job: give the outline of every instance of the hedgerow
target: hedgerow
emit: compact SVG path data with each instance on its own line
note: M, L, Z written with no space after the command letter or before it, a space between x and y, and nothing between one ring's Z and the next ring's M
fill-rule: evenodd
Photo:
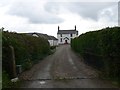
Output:
M102 75L106 77L111 79L115 79L119 81L120 81L120 27L115 27L111 28L107 27L107 28L101 30L88 32L84 34L82 34L78 37L73 39L71 42L71 46L73 50L81 54L83 57L85 61L85 62L99 70L102 71Z
M16 65L22 65L22 69L23 71L30 68L30 66L31 68L33 64L36 63L41 60L47 55L50 53L50 47L49 43L46 39L42 38L35 37L24 34L20 34L12 32L4 31L2 31L2 67L10 77L12 77L11 74L11 72L9 68L11 63L10 63L9 59L10 61L10 56L11 54L9 46L10 46L14 47L15 57Z

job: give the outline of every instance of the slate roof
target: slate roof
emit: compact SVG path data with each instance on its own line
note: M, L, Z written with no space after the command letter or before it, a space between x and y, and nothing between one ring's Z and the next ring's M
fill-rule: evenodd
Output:
M33 36L31 35L35 34L38 35L40 37L44 38L48 40L59 40L53 36L47 35L48 34L39 33L33 32L35 33L25 33L25 34Z
M53 36L48 36L52 39L50 40L59 40Z
M78 34L78 31L76 30L58 30L57 34Z

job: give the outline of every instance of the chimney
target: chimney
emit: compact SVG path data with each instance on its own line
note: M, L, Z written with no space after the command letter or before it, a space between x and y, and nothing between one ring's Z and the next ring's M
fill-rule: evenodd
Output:
M59 32L59 28L60 28L58 25L58 30Z
M76 24L75 26L75 31L76 29Z

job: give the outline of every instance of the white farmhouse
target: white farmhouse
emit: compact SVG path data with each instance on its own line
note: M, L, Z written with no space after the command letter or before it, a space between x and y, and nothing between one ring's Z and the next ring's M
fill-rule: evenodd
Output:
M78 36L78 31L76 30L76 26L75 24L75 29L69 30L60 30L60 27L58 25L57 39L58 37L58 44L70 44L71 43L71 39L72 39Z

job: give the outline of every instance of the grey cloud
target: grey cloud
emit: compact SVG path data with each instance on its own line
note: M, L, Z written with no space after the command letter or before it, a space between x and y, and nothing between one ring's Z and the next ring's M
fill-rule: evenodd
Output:
M99 15L101 10L103 10L108 7L112 7L112 6L116 5L116 2L54 2L56 1L52 2L47 2L43 8L43 11L41 8L39 4L39 3L36 2L40 0L29 0L32 2L27 2L27 3L22 0L22 3L21 1L20 3L21 0L18 1L20 2L14 2L16 3L12 4L9 10L8 14L10 14L20 16L27 18L28 18L31 23L38 23L36 24L41 23L52 24L61 23L65 21L63 19L58 17L59 11L61 7L68 10L72 13L76 13L81 16L85 18L90 18L94 20L99 20ZM103 16L107 15L107 11ZM114 13L118 12L114 10ZM113 20L114 20L114 18L110 19ZM111 18L113 15L112 16L109 15ZM51 1L53 0L48 0Z
M56 13L56 15L58 11L59 12L61 4L62 3L54 2L50 2L46 3L44 7L46 11L53 13ZM63 4L62 6L65 7L63 6L64 4L64 2Z
M30 16L29 19L30 17L30 23L41 24L39 23L44 24L51 24L62 23L63 21L63 20L57 17L49 16L43 16L42 18L34 16Z
M118 16L119 18L118 13L118 6L116 5L111 8L109 8L102 10L100 14L99 13L99 17L102 17L107 18L111 23L111 21L114 22L118 22Z
M42 7L36 6L40 4L35 5L35 3L33 4L34 3L30 3L18 2L20 3L15 3L15 4L11 6L9 11L8 14L15 15L27 18L29 19L30 23L39 24L39 23L44 24L54 24L63 22L64 20L60 18L56 15L52 13L48 12L43 9L42 11L41 8Z
M10 4L15 0L0 0L0 6L5 6Z
M63 8L67 9L73 13L76 13L83 17L88 18L90 18L94 20L98 20L99 19L98 15L101 10L116 4L115 2L68 2L70 3L66 2L60 2L62 3L58 2L50 2L45 5L45 9L50 12L53 12L53 9L56 9L56 11L59 10L60 7L65 7Z
M116 4L117 3L109 2L92 2L88 3L81 3L79 6L79 8L83 9L77 13L80 14L84 17L86 17L90 18L94 20L99 20L99 17L98 17L101 10L105 10L104 9L112 6ZM73 9L72 9L73 11L75 10ZM78 4L78 3L77 2L77 4Z

